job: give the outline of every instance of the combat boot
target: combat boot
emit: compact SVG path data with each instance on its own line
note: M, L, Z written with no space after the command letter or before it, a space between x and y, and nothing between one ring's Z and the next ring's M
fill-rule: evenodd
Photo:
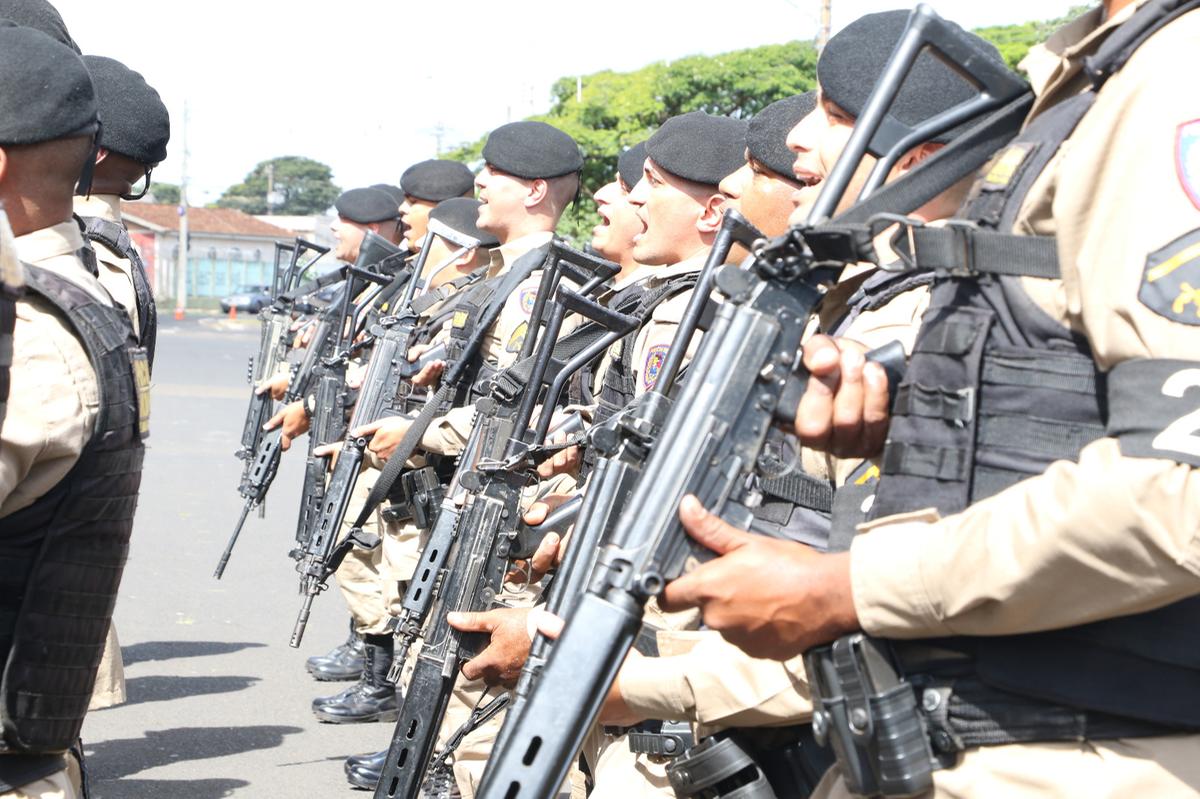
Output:
M348 781L353 787L371 790L375 789L380 779L388 751L386 749L379 752L369 754L350 756L345 762L344 767Z
M354 621L351 617L349 636L345 642L324 655L313 656L307 659L306 668L314 678L320 681L341 681L356 680L361 677L363 669L363 643L361 637L356 633Z
M364 668L359 681L335 696L315 699L311 705L317 720L333 723L348 723L382 721L395 722L399 714L398 690L386 679L393 659L393 638L389 635L364 635Z

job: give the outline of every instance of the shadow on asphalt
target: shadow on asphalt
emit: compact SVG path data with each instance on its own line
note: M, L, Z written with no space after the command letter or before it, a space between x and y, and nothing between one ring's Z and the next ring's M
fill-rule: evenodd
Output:
M151 641L121 647L122 660L126 666L136 663L234 653L250 648L265 647L264 643L254 642L179 641Z
M252 751L276 748L282 745L286 736L302 732L302 728L286 726L248 726L244 727L178 728L163 730L148 730L143 737L85 743L86 761L92 779L99 782L115 780L157 767L182 762L233 756ZM156 795L162 797L193 796L189 794L165 792ZM194 794L198 797L222 796L222 793ZM169 783L182 786L191 783Z
M205 676L146 676L127 679L126 686L128 699L126 704L133 705L148 702L157 702L203 695L230 693L244 690L260 681L258 677L232 676L211 677Z
M231 796L234 790L246 787L250 784L242 780L230 779L207 779L203 780L123 780L117 783L93 782L91 792L92 799L163 799L167 797L174 799L220 799Z

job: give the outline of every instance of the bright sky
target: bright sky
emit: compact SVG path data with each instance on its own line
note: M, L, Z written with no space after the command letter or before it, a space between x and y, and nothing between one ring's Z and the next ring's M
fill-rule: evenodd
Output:
M83 51L117 58L145 75L163 96L172 114L173 134L169 158L155 173L163 181L180 182L184 103L188 105L189 198L194 205L210 202L262 160L281 155L304 155L331 165L341 188L396 181L409 164L434 156L440 129L444 149L479 137L497 125L548 109L550 85L560 77L612 69L625 72L655 61L814 37L820 0L610 0L606 3L581 3L576 0L436 0L429 2L382 0L210 0L200 3L153 0L53 0ZM930 0L935 10L969 28L1059 16L1083 0ZM865 13L904 6L896 0L833 0L834 30Z

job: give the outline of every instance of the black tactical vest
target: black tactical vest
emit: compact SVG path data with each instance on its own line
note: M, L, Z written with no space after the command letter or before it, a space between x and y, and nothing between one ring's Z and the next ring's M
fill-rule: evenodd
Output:
M140 481L148 414L148 365L144 351L134 343L128 320L120 310L100 304L89 293L61 276L35 267L26 267L28 290L44 298L66 319L87 353L96 374L100 402L94 430L76 465L54 488L27 507L0 520L0 659L5 663L0 690L1 753L62 753L78 738L104 648L125 560Z
M933 506L943 515L953 514L1043 471L1055 460L1077 460L1082 447L1106 434L1105 375L1098 371L1086 341L1045 314L1023 290L1020 276L1058 277L1054 239L1009 235L1020 206L1040 174L1089 109L1112 64L1093 59L1096 88L1057 105L1039 117L994 160L963 210L968 226L915 232L916 263L936 271L931 303L923 319L908 370L898 392L871 518ZM1200 598L1188 599L1156 611L1052 632L1012 636L895 643L902 662L926 661L930 645L970 654L975 675L987 686L1053 704L1182 728L1200 728ZM1136 26L1121 26L1101 51L1117 53L1117 68L1145 37L1117 46Z
M151 367L154 359L157 330L157 309L144 263L138 250L134 247L128 232L123 225L98 217L83 217L85 224L85 236L91 241L101 244L117 255L130 261L132 279L136 297L139 326L139 343L145 349Z
M3 424L10 383L10 371L13 355L13 334L16 316L16 302L22 294L21 274L19 265L13 274L6 274L4 268L0 266L0 428Z

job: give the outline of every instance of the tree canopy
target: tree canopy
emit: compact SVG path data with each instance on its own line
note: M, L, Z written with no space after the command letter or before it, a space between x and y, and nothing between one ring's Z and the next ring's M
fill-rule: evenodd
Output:
M342 190L332 182L332 169L323 163L300 156L283 156L264 161L255 166L242 182L227 189L216 202L217 207L234 208L249 214L264 214L270 212L291 215L321 214L330 207ZM271 206L268 210L268 193L272 195Z

